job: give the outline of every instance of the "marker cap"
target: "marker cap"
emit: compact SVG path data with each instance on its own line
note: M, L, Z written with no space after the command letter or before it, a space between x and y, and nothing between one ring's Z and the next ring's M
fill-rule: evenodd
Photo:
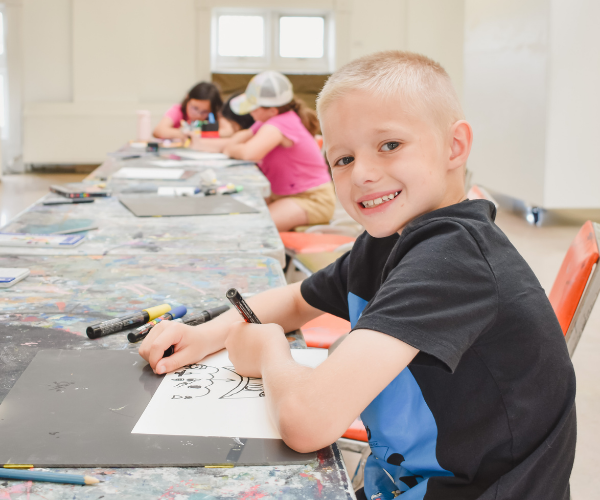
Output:
M149 308L143 310L148 313L149 317L149 321L150 321L170 311L172 307L168 304L161 304L163 305L156 306Z
M185 316L187 312L187 308L184 306L177 306L169 311L169 314L171 314L173 319L181 318L181 317Z

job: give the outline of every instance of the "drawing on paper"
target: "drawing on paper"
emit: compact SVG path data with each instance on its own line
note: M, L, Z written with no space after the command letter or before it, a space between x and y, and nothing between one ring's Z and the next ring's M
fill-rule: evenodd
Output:
M265 397L262 379L240 376L232 366L220 367L197 363L184 366L180 371L174 372L175 377L169 380L172 384L171 400L187 400L204 397L212 393L220 399L235 399ZM230 387L231 382L238 382L234 388Z

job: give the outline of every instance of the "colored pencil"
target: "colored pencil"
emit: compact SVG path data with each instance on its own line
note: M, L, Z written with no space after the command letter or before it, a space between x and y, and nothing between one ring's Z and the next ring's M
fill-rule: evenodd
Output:
M98 479L94 477L74 474L68 474L51 472L24 470L0 468L0 478L9 479L28 481L40 481L58 483L72 484L89 485L99 483Z

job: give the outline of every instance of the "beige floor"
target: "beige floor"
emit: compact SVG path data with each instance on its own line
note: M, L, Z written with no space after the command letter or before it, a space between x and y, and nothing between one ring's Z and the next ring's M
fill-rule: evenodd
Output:
M600 489L600 401L600 304L593 311L573 359L577 376L578 444L575 466L572 476L572 493L574 500L586 500L596 498ZM497 218L497 222L531 266L544 288L549 291L568 247L579 229L579 225L563 225L540 227L531 226L518 216L501 211ZM86 174L29 174L2 177L0 185L0 227L48 191L48 186L54 183L75 182L81 180ZM348 468L351 473L354 469L353 457L348 456Z

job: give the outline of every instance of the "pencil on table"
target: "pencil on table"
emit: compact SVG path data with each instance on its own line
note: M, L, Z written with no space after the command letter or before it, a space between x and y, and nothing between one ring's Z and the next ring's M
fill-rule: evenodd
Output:
M0 478L30 481L39 481L59 483L74 484L89 485L99 483L98 479L94 477L74 474L69 474L50 472L12 469L0 468Z

